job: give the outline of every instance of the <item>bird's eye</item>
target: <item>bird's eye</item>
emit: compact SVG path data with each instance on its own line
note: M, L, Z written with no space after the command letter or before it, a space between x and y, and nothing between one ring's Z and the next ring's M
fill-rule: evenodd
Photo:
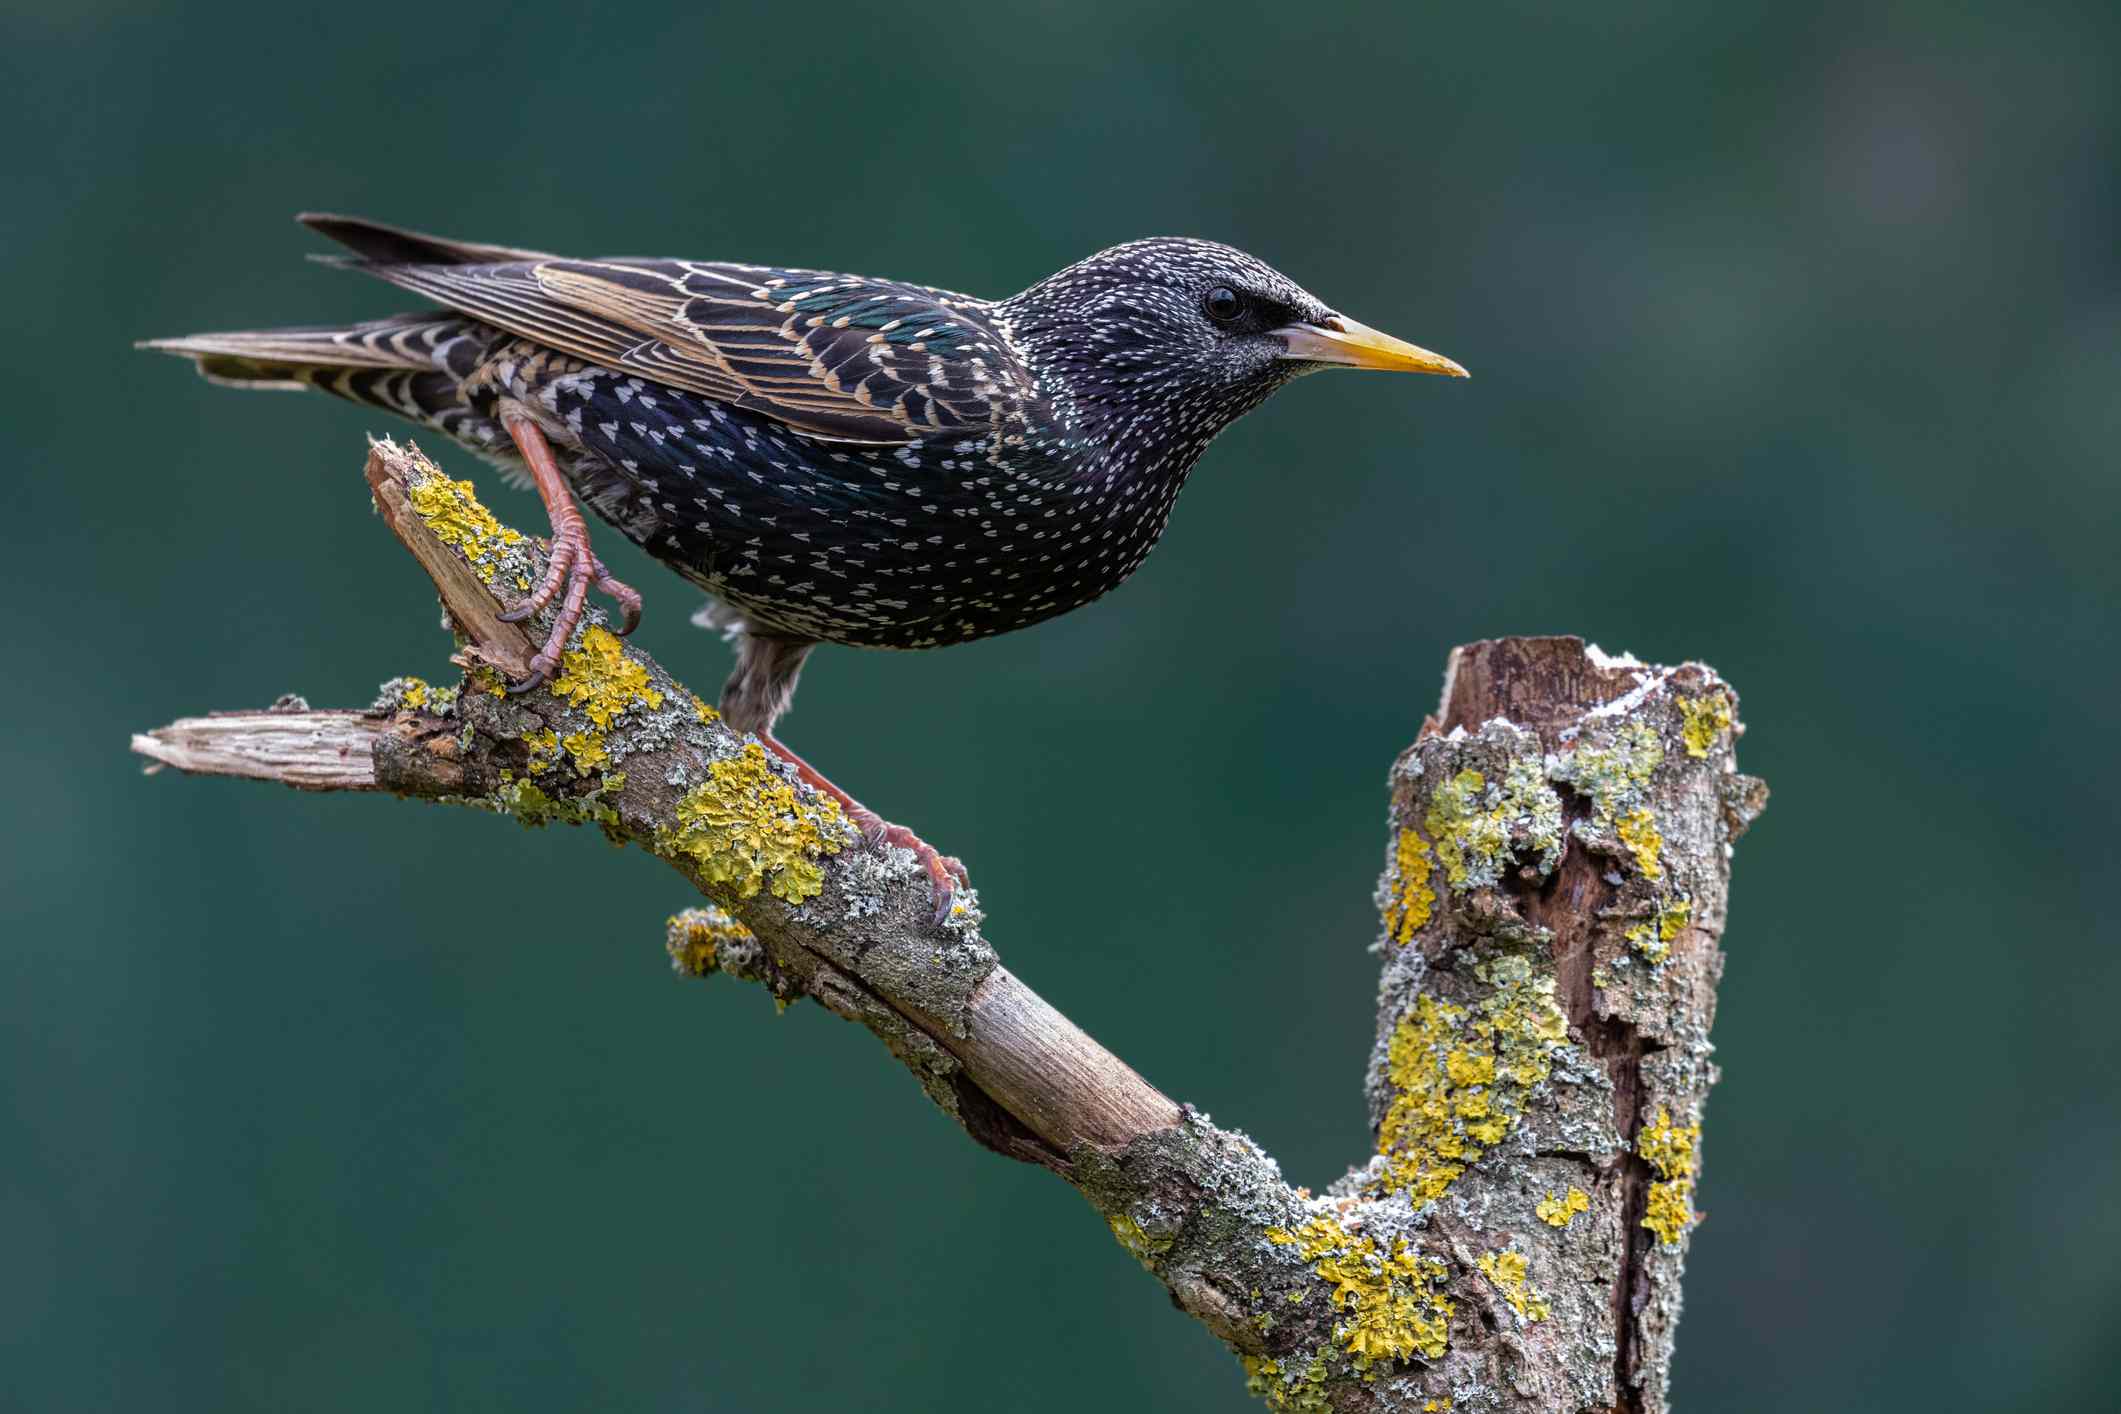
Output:
M1204 301L1205 310L1212 319L1226 323L1234 321L1242 315L1245 307L1242 298L1229 286L1216 286L1208 292Z

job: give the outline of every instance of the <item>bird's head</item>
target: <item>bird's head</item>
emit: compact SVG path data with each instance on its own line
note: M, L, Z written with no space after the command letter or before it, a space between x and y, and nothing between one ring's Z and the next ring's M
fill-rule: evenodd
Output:
M1138 436L1161 442L1176 434L1199 445L1295 376L1331 366L1468 376L1458 363L1350 320L1262 261L1226 245L1192 238L1153 238L1111 247L1061 271L1003 303L1013 335L1031 356L1043 391L1072 424L1101 439Z

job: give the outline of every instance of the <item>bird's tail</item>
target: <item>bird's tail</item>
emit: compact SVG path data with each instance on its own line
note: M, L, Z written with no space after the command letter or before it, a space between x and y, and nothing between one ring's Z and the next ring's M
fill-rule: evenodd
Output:
M213 381L246 387L301 388L316 386L319 371L381 370L454 373L460 378L468 375L483 353L485 341L476 337L480 327L456 315L403 315L354 325L316 326L211 333L141 341L136 346L192 358L202 375Z
M299 223L341 244L363 259L386 264L500 264L556 258L543 252L437 236L360 217L326 213L305 212L296 216Z
M138 346L190 358L204 378L217 383L247 388L318 389L357 403L380 408L435 429L509 467L515 466L507 438L495 421L477 414L462 396L462 385L504 336L490 325L439 310L356 324L223 332L143 341ZM370 261L436 264L488 263L541 258L536 252L445 238L349 216L305 212L298 220Z
M206 334L142 341L138 346L193 358L201 374L213 381L254 388L323 388L360 401L376 401L359 390L377 380L358 376L365 372L448 372L466 378L494 341L494 330L462 316L438 312L403 316L348 326L318 326ZM450 239L353 216L311 212L298 215L298 222L342 245L366 262L438 265L503 263L551 258L525 249Z
M242 388L316 389L428 425L483 453L505 444L505 437L491 420L477 416L461 394L462 383L486 356L497 333L489 327L456 315L422 313L351 325L222 332L143 341L137 346L189 358L209 381Z

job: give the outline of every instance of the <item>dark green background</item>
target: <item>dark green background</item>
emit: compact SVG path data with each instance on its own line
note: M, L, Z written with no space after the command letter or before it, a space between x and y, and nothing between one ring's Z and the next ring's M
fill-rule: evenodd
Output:
M2121 378L2121 26L2114 7L1613 3L1589 5L688 6L666 12L79 5L4 20L8 648L0 767L10 819L0 865L0 1404L28 1410L1147 1410L1242 1407L1240 1373L1050 1176L974 1149L855 1028L666 973L659 926L684 891L644 856L468 813L138 774L127 731L296 689L320 704L362 704L394 672L447 673L429 592L365 509L361 435L384 419L318 398L224 393L126 345L138 336L387 313L393 292L306 264L293 210L317 206L569 252L678 254L851 268L1000 295L1108 242L1157 232L1212 234L1258 252L1346 311L1465 361L1471 383L1340 375L1304 381L1213 448L1148 569L1109 601L1031 632L939 654L820 654L787 736L866 799L967 856L1010 965L1165 1089L1256 1135L1300 1182L1323 1183L1361 1152L1385 767L1416 731L1451 643L1506 632L1570 630L1651 658L1712 661L1744 694L1744 766L1771 779L1775 803L1738 855L1707 1152L1675 1389L1688 1410L2106 1409L2121 1371L2121 1134L2115 1110L2115 601ZM645 643L712 695L726 650L686 623L694 595L604 534L604 553L649 596ZM519 525L536 510L456 454Z

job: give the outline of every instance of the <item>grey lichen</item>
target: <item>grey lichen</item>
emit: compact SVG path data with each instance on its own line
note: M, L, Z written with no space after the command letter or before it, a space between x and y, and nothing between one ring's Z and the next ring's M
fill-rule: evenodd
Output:
M1384 947L1378 1037L1368 1078L1381 1153L1333 1187L1339 1220L1350 1235L1392 1232L1389 1204L1403 1202L1411 1249L1442 1236L1451 1277L1442 1292L1459 1313L1486 1309L1505 1335L1466 1342L1454 1317L1452 1345L1407 1398L1452 1397L1455 1408L1662 1410L1689 1218L1672 1178L1632 1157L1638 1132L1663 1112L1698 1117L1714 1072L1707 1041L1732 837L1757 815L1764 792L1731 784L1736 696L1702 667L1654 668L1630 660L1590 659L1555 675L1590 686L1582 709L1526 726L1482 715L1475 726L1428 731L1395 768L1392 828L1434 843L1443 889L1418 947ZM1488 977L1501 957L1545 980L1565 1016L1565 1043L1541 1044L1523 1003L1501 1016ZM1653 1182L1665 1184L1651 1231L1641 1224ZM1527 1039L1517 1060L1501 1044L1514 1033ZM1279 1360L1283 1389L1303 1361ZM1704 715L1703 699L1730 709Z
M1611 684L1572 719L1534 729L1501 720L1426 735L1394 773L1393 829L1431 843L1442 890L1417 946L1400 946L1388 917L1377 1044L1369 1076L1380 1152L1318 1196L1288 1186L1258 1147L1190 1111L1180 1128L1138 1140L1119 1155L1076 1153L1072 1175L1123 1247L1242 1358L1250 1391L1275 1410L1662 1410L1687 1230L1669 1189L1653 1214L1671 1236L1642 1226L1651 1182L1678 1183L1637 1151L1647 1124L1651 1159L1676 1163L1656 1115L1698 1116L1713 1074L1707 1040L1728 859L1727 786L1736 714L1699 755L1684 751L1680 688L1699 698L1706 672L1608 660ZM1389 908L1406 898L1404 851L1395 849L1380 897ZM1646 922L1664 949L1654 963L1628 934Z
M1656 668L1564 640L1503 640L1455 653L1444 708L1394 771L1378 1033L1368 1078L1378 1151L1320 1195L1292 1186L1252 1140L1108 1076L1096 1100L1134 1095L1129 1122L1104 1130L1056 1128L1035 1102L1011 1112L976 1030L983 998L1015 986L980 933L976 904L932 927L926 875L907 853L861 849L848 821L753 739L740 738L651 661L594 621L577 633L549 690L512 700L478 659L454 701L412 678L391 683L377 710L394 718L373 747L378 786L503 809L528 823L587 820L671 863L722 906L677 914L665 937L675 968L690 976L731 975L762 983L780 1004L805 996L875 1032L943 1110L984 1145L1050 1166L1081 1189L1118 1243L1244 1361L1248 1387L1275 1410L1663 1410L1699 1161L1730 844L1758 816L1765 789L1733 773L1738 699L1704 667ZM536 573L534 548L430 468L413 473L414 509L484 581ZM1108 1142L1040 1137L1095 1132L1126 1135Z
M1446 769L1439 757L1416 755L1409 760L1420 764L1427 805L1419 818L1420 831L1432 847L1449 889L1461 892L1495 886L1514 862L1542 876L1551 871L1563 845L1561 800L1547 780L1537 737L1499 719L1457 742Z

